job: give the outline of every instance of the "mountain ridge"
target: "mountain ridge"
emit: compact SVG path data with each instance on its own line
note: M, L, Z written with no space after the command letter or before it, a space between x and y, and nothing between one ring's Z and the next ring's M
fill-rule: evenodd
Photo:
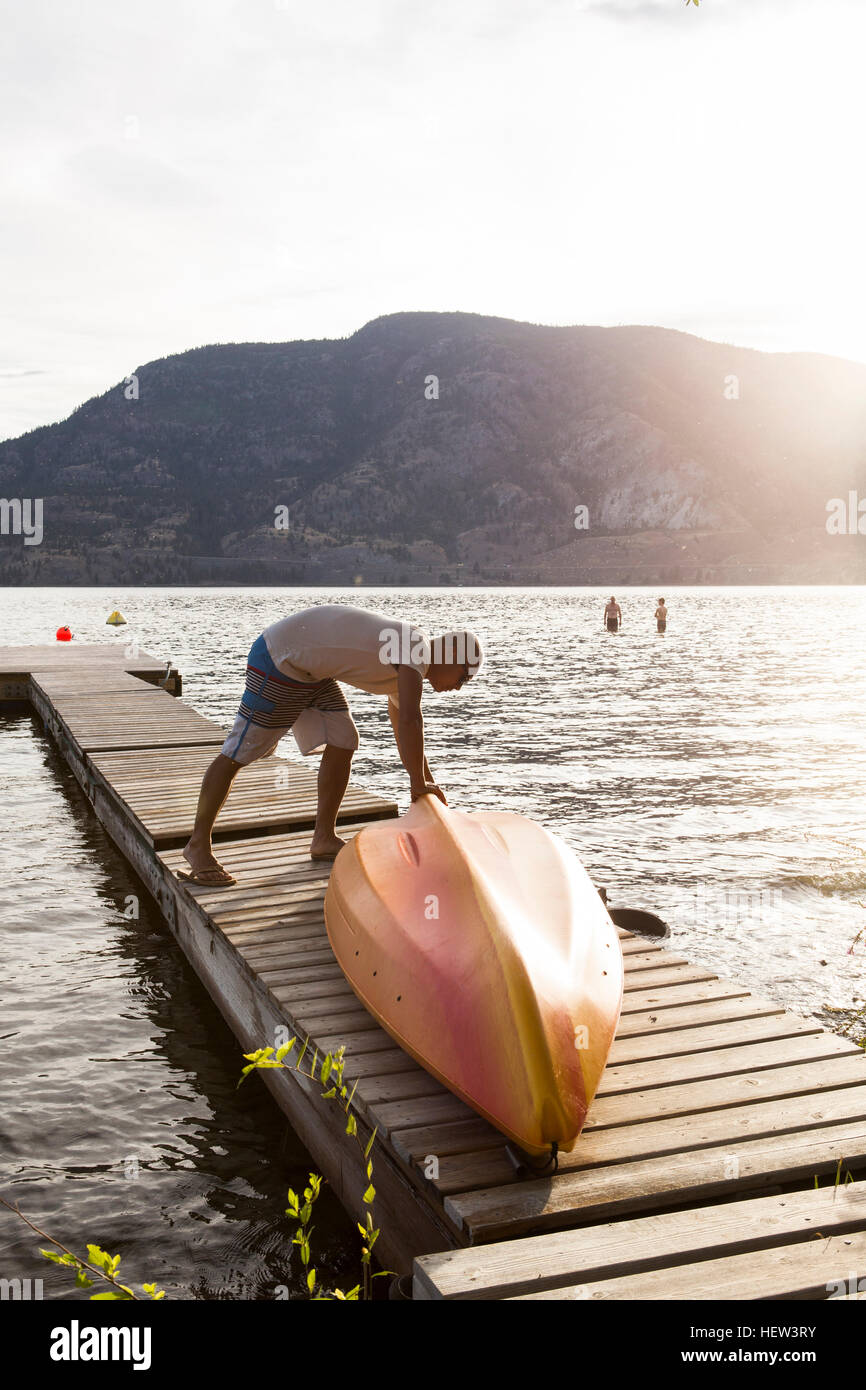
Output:
M240 583L633 582L861 582L866 576L859 538L827 535L827 501L855 490L866 497L866 365L820 353L765 353L650 325L554 326L459 312L403 311L373 319L346 338L204 345L143 364L129 378L79 406L67 419L0 443L0 497L43 498L43 544L25 547L19 535L0 535L0 581L4 583ZM587 528L577 530L578 507L587 507Z

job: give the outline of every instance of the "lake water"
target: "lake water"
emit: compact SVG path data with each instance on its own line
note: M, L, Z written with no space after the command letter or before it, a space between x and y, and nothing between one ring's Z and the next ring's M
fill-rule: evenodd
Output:
M670 922L674 950L857 1039L866 1031L866 827L866 590L858 588L677 589L668 594L668 633L655 633L655 590L621 592L623 631L608 635L602 626L603 592L592 590L250 590L10 590L0 591L0 645L47 642L67 622L80 642L130 642L177 664L184 676L184 699L211 718L230 724L238 704L249 645L267 623L314 602L350 602L417 623L430 634L464 624L478 631L488 656L482 678L457 694L424 695L428 759L454 807L517 810L564 836L616 905L647 907ZM240 1050L154 909L145 901L137 921L123 915L138 882L101 829L52 744L28 715L0 715L0 1165L0 1190L42 1227L78 1251L90 1240L123 1255L122 1269L133 1282L155 1279L175 1298L269 1298L279 1286L301 1291L284 1210L286 1188L304 1183L309 1160L256 1077L237 1090ZM354 780L407 805L408 793L381 698L348 691L361 742ZM316 1263L325 1282L354 1283L358 1274L353 1226L327 1191L318 1207ZM34 1254L38 1239L6 1213L0 1215L0 1276L43 1277L46 1297L76 1296L67 1278ZM118 606L130 624L108 629L104 618Z

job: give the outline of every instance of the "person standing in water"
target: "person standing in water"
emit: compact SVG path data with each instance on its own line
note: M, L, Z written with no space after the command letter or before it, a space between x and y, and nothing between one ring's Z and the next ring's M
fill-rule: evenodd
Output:
M614 596L611 596L610 601L606 604L604 612L604 623L608 632L618 632L622 618L621 610Z
M666 629L667 610L664 598L659 598L657 607L654 615L657 621L657 629L658 633L664 633Z

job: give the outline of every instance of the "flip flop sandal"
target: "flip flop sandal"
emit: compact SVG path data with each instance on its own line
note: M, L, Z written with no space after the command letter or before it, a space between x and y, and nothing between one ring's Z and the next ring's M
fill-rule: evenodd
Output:
M215 887L220 886L230 886L237 883L237 879L225 870L212 868L199 871L194 870L189 873L178 871L177 876L180 880L203 886ZM214 879L214 875L223 875Z

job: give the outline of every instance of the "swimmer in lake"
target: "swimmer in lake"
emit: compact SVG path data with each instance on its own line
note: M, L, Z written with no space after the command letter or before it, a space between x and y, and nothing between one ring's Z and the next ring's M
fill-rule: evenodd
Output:
M657 629L658 633L664 633L666 630L667 610L664 598L659 598L657 607L654 615L657 621Z
M618 632L622 619L621 609L613 595L609 601L606 605L604 612L604 621L607 631L612 632Z

